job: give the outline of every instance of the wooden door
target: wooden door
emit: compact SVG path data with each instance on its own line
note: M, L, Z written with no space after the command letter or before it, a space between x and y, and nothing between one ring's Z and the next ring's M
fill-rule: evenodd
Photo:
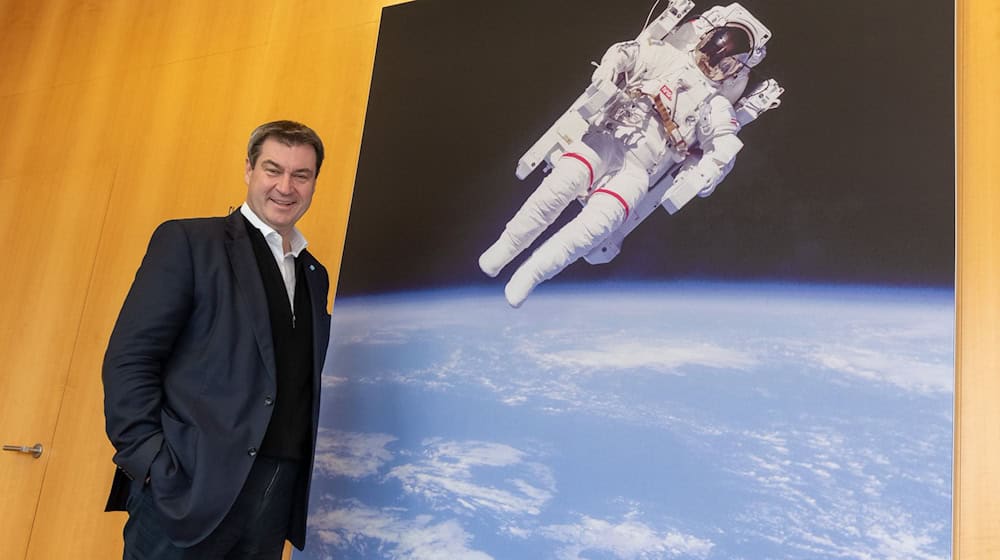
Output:
M53 444L62 406L72 391L68 382L70 365L81 334L80 327L115 168L111 149L115 136L116 95L121 86L108 78L92 78L99 69L79 55L88 45L73 43L80 36L70 33L78 13L65 5L9 3L0 12L0 115L0 219L4 288L0 293L0 396L0 439L4 444L30 445L41 443L45 450L38 459L26 454L7 452L0 454L0 493L4 501L0 513L0 542L4 543L3 557L24 558L32 529L40 524L36 515L41 488L59 451ZM91 435L90 444L99 448L106 443Z

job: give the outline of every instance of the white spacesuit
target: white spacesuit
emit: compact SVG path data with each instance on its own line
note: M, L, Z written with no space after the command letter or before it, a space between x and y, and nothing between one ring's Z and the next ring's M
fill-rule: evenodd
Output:
M479 267L492 278L545 230L576 197L585 204L578 215L544 242L515 272L504 290L510 306L519 307L535 287L594 249L622 227L658 181L670 172L669 190L658 194L645 213L662 204L671 214L696 195L707 197L726 176L743 144L737 136L742 122L752 120L762 111L777 105L777 94L760 101L764 106L743 108L743 119L738 119L734 103L740 99L747 84L749 69L763 59L770 32L738 4L710 9L700 17L676 27L676 23L692 6L691 0L675 0L654 24L669 21L661 39L655 36L656 25L649 25L635 41L616 44L607 51L592 77L592 86L570 110L586 114L580 107L595 90L614 92L579 130L583 134L549 150L543 158L535 157L527 169L519 167L518 175L523 178L540 158L548 161L553 169L508 223L496 242L480 256ZM558 144L572 134L554 131L561 141L540 141L541 145Z

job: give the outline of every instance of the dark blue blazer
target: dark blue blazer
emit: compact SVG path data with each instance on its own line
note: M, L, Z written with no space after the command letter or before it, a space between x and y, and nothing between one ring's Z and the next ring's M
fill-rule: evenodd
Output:
M237 211L224 218L207 218L167 221L156 229L115 325L104 360L103 375L107 435L116 450L113 461L118 465L107 510L124 510L130 480L150 480L150 491L169 538L179 546L188 546L204 539L226 515L247 477L270 420L276 389L276 367L267 302L261 275L241 213ZM288 540L301 549L304 545L308 494L316 441L322 369L329 337L330 317L326 310L329 281L326 269L305 250L300 254L313 311L313 387L312 412L312 443L293 511Z

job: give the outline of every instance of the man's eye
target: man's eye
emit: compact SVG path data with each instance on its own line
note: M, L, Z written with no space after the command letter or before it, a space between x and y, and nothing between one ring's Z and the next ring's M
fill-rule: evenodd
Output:
M278 170L274 169L265 169L265 171L268 175L275 176L279 174L280 173Z

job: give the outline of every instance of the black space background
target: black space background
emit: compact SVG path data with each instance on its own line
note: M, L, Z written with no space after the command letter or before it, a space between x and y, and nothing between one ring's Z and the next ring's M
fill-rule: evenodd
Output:
M758 80L774 76L786 89L781 107L762 116L740 133L745 145L733 171L710 198L695 200L673 217L660 209L627 238L621 254L609 264L594 267L580 260L550 282L700 279L735 281L778 281L951 287L954 280L954 176L953 3L940 0L746 0L741 3L772 29L768 57L756 70ZM651 6L651 1L544 0L528 1L420 0L384 11L337 296L490 284L499 290L526 253L493 280L478 271L477 258L543 177L538 169L522 183L513 174L517 159L587 86L592 67L610 44L636 36ZM559 223L563 223L580 208L574 202ZM714 5L698 1L693 14Z

